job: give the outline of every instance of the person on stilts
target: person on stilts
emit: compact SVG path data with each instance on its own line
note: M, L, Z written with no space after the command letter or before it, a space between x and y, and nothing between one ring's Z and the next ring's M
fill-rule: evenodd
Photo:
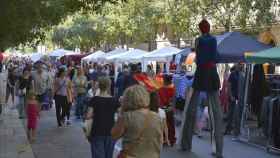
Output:
M185 115L182 128L181 135L181 139L179 143L181 149L185 151L191 151L192 145L192 140L193 132L195 124L195 118L197 107L196 107L199 99L199 95L201 91L207 92L207 100L209 104L209 114L211 122L211 141L213 148L212 155L218 158L222 158L223 152L223 143L222 112L221 107L219 101L219 94L220 82L216 66L217 58L217 42L216 38L210 35L210 25L207 20L203 19L199 24L199 28L202 34L201 36L197 38L195 44L196 60L197 68L195 73L193 85L192 84L193 92L189 102L188 101L185 103L189 105L185 109Z

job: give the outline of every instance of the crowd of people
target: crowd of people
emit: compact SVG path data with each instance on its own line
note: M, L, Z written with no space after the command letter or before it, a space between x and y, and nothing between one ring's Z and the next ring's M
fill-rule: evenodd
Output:
M122 137L122 149L118 158L134 157L141 158L156 158L160 157L160 152L163 146L173 146L177 144L183 150L191 150L193 132L202 138L202 129L212 129L211 135L216 144L215 157L221 158L223 149L222 118L222 111L218 101L218 92L220 85L215 63L217 44L215 38L209 34L210 26L207 21L202 21L199 26L203 36L198 38L196 47L197 59L197 69L195 74L188 72L185 66L181 67L180 72L173 75L167 74L162 75L163 83L159 86L154 86L143 78L154 81L158 75L150 64L145 73L141 72L141 65L137 64L124 65L118 72L114 72L115 68L111 64L104 65L96 63L77 64L73 61L66 64L62 61L52 62L48 60L42 60L33 64L30 60L11 60L6 63L8 74L6 97L6 104L12 97L12 105L15 105L15 94L18 98L19 119L27 119L29 138L31 142L35 141L37 125L41 110L48 110L54 106L56 111L57 127L71 126L71 109L74 109L75 119L83 121L92 120L90 132L87 138L91 145L92 158L112 158L116 140ZM238 91L241 66L235 66L228 80L230 107L229 114L227 118L228 122L225 134L231 133L234 112L234 108L240 97ZM183 127L180 134L176 134L176 128L179 124ZM203 55L209 51L215 54ZM114 73L119 73L115 79Z

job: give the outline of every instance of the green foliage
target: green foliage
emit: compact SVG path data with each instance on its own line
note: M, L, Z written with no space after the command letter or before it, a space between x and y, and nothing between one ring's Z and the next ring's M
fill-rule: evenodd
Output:
M234 27L240 27L244 29L249 25L257 25L257 26L270 24L275 18L271 12L271 8L273 5L273 1L279 1L277 0L190 0L189 3L194 12L198 13L202 17L206 17L209 19L217 26L223 27L227 31L231 30L233 26Z
M1 14L0 15L0 19L1 23L0 28L0 48L3 49L10 47L16 46L22 43L30 42L34 39L42 39L44 36L44 32L43 28L59 23L61 18L63 18L67 11L64 7L63 1L59 0L1 0L0 5Z
M185 1L181 0L1 0L0 5L1 14L0 15L0 49L16 46L20 44L37 43L45 39L48 45L52 42L59 46L73 49L78 47L85 51L91 48L98 48L105 45L113 45L136 44L144 42L154 42L158 34L164 33L172 36L170 40L188 39L199 34L197 27L197 23L204 17L210 20L213 25L217 28L221 27L228 31L235 27L245 29L248 25L257 26L267 25L275 20L274 15L271 10L274 2L280 0L189 0ZM60 25L53 27L53 26L60 23Z
M0 0L0 12L1 10L0 19L0 49L5 49L9 47L14 47L20 45L18 44L34 43L35 45L43 39L45 38L45 29L48 29L52 26L57 24L63 20L68 15L73 13L77 11L84 10L91 8L91 12L99 8L106 2L117 2L114 0Z

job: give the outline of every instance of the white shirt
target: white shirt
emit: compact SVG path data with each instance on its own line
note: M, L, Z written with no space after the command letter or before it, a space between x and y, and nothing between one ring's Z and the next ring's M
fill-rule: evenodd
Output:
M162 121L166 120L166 115L165 110L164 110L160 108L159 107L158 114L161 120Z

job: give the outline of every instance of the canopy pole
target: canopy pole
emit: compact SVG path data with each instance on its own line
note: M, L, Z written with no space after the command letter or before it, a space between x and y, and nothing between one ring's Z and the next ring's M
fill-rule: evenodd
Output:
M169 68L170 70L170 62L167 62L166 65L166 72L169 73L170 72Z

